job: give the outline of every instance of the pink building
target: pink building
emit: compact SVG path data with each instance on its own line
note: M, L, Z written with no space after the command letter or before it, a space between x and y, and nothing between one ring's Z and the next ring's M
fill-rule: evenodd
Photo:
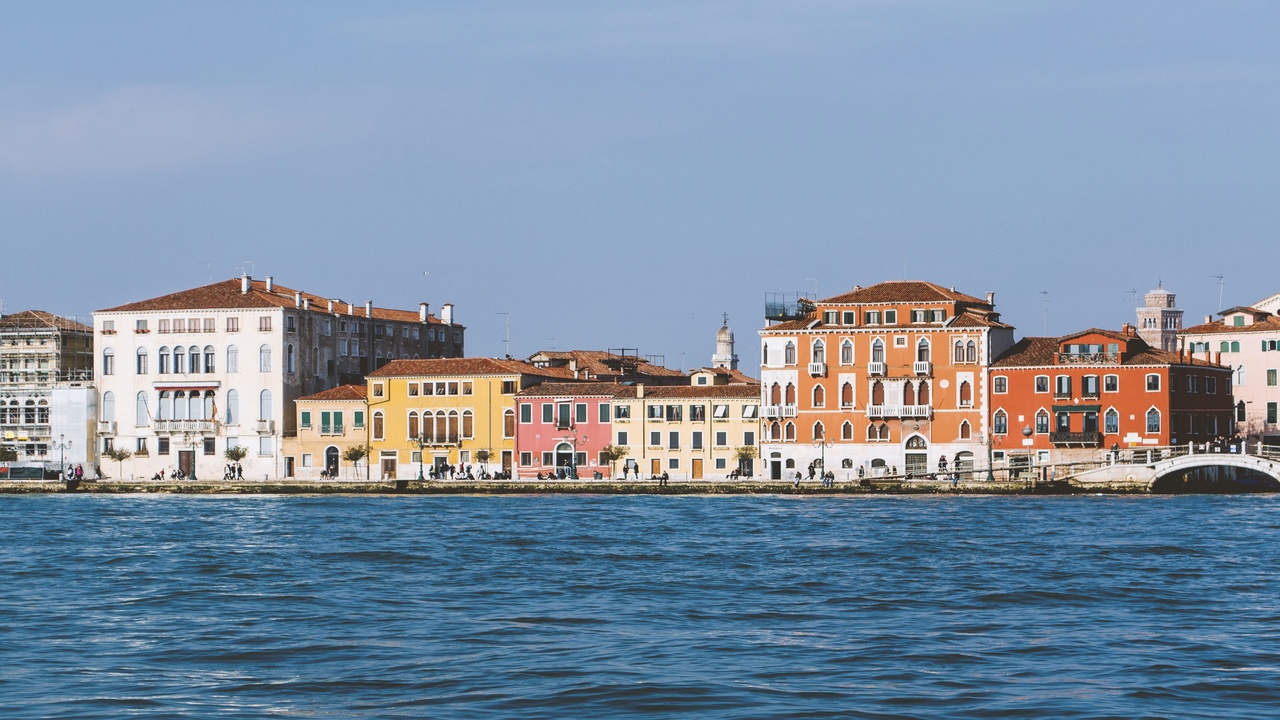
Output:
M615 398L634 394L633 390L618 384L601 382L556 382L546 383L523 390L515 395L517 420L516 433L517 474L521 477L530 477L563 469L567 472L575 466L579 478L591 478L596 472L606 479L613 477L613 469L607 457L601 457L601 451L612 442L612 411Z

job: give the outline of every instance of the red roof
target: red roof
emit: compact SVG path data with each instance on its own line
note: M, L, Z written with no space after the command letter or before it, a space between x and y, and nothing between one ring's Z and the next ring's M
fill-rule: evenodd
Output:
M393 360L367 376L372 377L483 376L527 375L554 378L573 379L572 372L564 368L539 368L524 361L489 358L442 358L438 359L407 359Z
M986 301L927 281L902 281L886 281L864 288L859 288L822 300L817 304L895 303L904 302L959 302L989 307Z
M1271 332L1280 331L1280 316L1271 315L1250 325L1242 326L1229 325L1220 320L1183 329L1180 334L1201 334L1234 333Z
M0 330L35 329L54 329L89 333L93 333L93 328L72 319L59 316L44 311L34 310L27 310L11 314L0 316Z
M367 387L363 385L357 385L347 384L299 398L298 401L364 401L367 396Z

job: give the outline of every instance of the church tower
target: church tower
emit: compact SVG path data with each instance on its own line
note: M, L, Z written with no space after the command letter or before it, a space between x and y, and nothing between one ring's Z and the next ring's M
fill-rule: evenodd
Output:
M1183 310L1175 307L1176 295L1164 290L1161 282L1157 288L1144 296L1145 306L1137 309L1138 335L1151 347L1168 351L1176 351L1178 334L1182 327Z
M725 314L723 323L716 336L716 352L712 358L712 366L716 368L723 368L734 370L738 369L738 358L734 352L734 335L727 325L727 314Z

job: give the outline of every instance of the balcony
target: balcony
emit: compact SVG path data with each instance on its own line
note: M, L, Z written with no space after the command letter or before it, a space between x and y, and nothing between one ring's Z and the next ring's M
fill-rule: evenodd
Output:
M798 416L798 407L794 404L782 405L782 416L785 418L793 418Z
M811 376L820 377L825 377L827 373L827 366L825 362L813 362L808 364L808 372Z
M873 362L868 363L868 374L871 376L886 376L886 364L883 362Z
M212 420L155 420L155 430L157 434L182 434L186 433L215 434L217 425L216 421Z
M1069 400L1073 397L1070 391L1055 390L1052 397L1056 400Z
M320 435L344 435L344 425L340 424L330 424L328 425L322 425L320 429Z
M782 417L782 405L766 405L764 408L764 417L768 419L777 419Z
M867 409L867 418L921 418L926 419L930 417L932 412L932 405L869 405Z
M1094 431L1087 432L1054 432L1050 434L1050 439L1053 444L1058 445L1073 445L1090 446L1095 447L1101 444L1103 436L1100 432Z
M932 376L932 363L928 361L918 361L914 363L913 368L914 374L918 376Z
M116 433L117 422L113 421L99 421L97 424L97 434L105 436L114 436Z
M1116 364L1119 360L1119 353L1105 352L1098 352L1096 353L1057 353L1057 363L1061 365L1070 364Z
M460 436L456 433L438 433L432 436L425 436L419 439L411 438L415 443L420 441L423 447L442 446L457 446L460 442Z
M259 420L256 424L256 430L258 434L263 435L275 434L275 424L273 420Z

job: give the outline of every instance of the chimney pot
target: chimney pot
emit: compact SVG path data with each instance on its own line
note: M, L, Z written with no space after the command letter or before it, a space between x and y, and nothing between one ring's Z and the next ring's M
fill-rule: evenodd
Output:
M993 292L987 292L986 296L987 300L987 304L994 307L995 293Z
M373 306L372 300L367 300L365 304L365 314L367 318L372 318L372 314Z
M335 301L329 298L327 308L329 313L333 313L335 306Z
M420 303L419 312L419 319L421 323L427 323L429 316L429 304L424 302Z
M242 275L241 290L242 294L248 294L251 288L252 278L247 273Z
M295 302L295 308L302 308L302 295L300 291L297 291L294 298Z
M266 292L273 292L274 289L273 276L266 276L265 281Z
M1206 315L1204 320L1205 324L1208 324L1212 322L1212 316L1210 315Z
M643 383L638 383L635 385L636 391L636 397L639 399L643 399L645 395L645 389Z
M440 319L447 325L453 325L453 303L446 303L442 306Z

